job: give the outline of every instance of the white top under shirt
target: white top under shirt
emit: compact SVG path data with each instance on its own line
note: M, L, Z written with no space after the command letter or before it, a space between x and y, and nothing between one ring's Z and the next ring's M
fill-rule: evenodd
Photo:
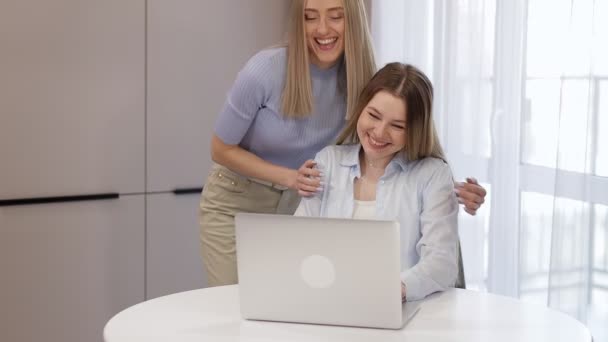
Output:
M371 220L376 219L376 201L363 201L354 199L354 203L353 214L352 219L369 219Z

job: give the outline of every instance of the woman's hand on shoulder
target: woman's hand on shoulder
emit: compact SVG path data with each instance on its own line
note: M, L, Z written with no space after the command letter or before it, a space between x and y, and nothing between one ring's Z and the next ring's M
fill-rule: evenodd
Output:
M319 190L320 192L323 188L322 178L323 174L319 169L319 165L313 160L307 160L297 171L296 185L295 187L298 191L299 195L303 197L309 197L315 195Z
M455 192L457 196L459 202L465 206L464 210L471 215L475 215L477 211L485 201L485 197L487 193L485 189L479 184L475 178L467 178L465 182L455 182Z

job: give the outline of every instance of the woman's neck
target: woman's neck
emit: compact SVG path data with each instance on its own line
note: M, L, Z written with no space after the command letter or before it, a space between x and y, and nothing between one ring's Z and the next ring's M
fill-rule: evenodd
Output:
M376 199L376 189L378 181L384 175L386 167L392 158L387 158L384 160L369 161L362 149L359 157L361 168L361 177L356 179L354 185L354 199L365 201L372 201Z
M365 178L371 180L376 181L384 175L386 167L391 161L393 156L381 159L376 160L372 160L367 156L363 150L360 156L361 174L361 178Z

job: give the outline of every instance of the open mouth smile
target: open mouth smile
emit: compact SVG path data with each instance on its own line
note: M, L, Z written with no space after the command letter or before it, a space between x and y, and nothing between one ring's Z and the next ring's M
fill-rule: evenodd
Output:
M368 133L368 141L371 147L375 148L376 149L381 149L386 147L390 145L390 143L386 142L382 142L375 139L370 135Z
M316 38L314 39L318 46L320 50L325 51L326 51L330 50L334 48L338 40L337 36L333 38L328 38L324 39Z

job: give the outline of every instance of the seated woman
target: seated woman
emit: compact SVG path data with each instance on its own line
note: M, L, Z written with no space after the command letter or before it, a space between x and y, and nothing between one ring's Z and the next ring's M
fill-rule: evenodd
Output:
M421 71L410 65L391 63L378 71L361 93L355 110L338 141L339 145L326 147L317 154L315 160L323 175L324 187L315 196L303 199L294 215L325 217L395 220L401 224L401 264L402 300L419 300L432 293L454 286L458 270L457 260L458 242L457 224L458 202L454 192L454 184L451 171L446 161L435 130L432 115L433 88L430 81Z

